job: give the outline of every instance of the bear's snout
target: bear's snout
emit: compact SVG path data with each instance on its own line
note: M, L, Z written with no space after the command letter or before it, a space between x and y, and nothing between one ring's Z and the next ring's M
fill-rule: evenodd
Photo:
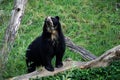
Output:
M53 26L53 23L51 17L50 16L45 19L45 20L48 26L51 27Z

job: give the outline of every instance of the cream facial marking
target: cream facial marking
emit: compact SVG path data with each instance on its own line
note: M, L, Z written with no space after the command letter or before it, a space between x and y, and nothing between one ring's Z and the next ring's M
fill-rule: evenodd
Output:
M53 27L53 23L50 15L48 18L47 16L47 20L50 25L50 27Z

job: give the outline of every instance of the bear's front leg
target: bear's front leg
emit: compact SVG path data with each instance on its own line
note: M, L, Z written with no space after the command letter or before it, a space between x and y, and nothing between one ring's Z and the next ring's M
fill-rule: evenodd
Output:
M62 60L63 56L63 52L61 55L61 53L57 53L59 54L56 54L56 68L59 68L63 66Z
M27 68L27 72L29 73L35 71L36 67L35 63L31 61L26 60Z
M47 69L49 71L54 71L54 67L53 67L51 62L53 57L49 56L46 57L45 69Z

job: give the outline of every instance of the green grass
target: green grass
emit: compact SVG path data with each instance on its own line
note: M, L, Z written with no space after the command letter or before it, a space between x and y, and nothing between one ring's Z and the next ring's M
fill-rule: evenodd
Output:
M8 62L6 64L6 69L4 73L4 77L6 78L15 76L26 73L25 56L25 52L27 48L28 45L38 36L42 33L42 27L46 16L54 16L58 15L60 18L62 26L63 31L65 35L71 38L74 43L87 49L93 53L94 55L99 56L104 52L109 49L115 46L120 44L120 9L116 10L115 4L120 1L114 0L69 0L71 1L65 0L29 0L26 6L26 10L19 29L15 42L11 51L8 58ZM0 46L2 45L4 33L8 25L9 20L13 6L13 1L11 0L4 0L0 5ZM75 54L68 49L67 49L65 53L64 60L69 57L73 59L74 60L84 60L78 55L80 54ZM58 75L59 80L64 78L59 76ZM69 75L70 74L72 73L68 71Z

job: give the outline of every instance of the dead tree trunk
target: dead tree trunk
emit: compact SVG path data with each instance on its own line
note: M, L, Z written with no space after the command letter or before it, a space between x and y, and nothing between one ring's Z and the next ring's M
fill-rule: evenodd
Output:
M4 42L2 47L0 51L0 71L2 71L4 67L7 57L7 56L14 41L16 36L17 32L18 31L21 20L24 13L25 7L27 0L15 0L14 5L14 9L13 7L11 18L8 26L5 33L4 40L3 39Z

